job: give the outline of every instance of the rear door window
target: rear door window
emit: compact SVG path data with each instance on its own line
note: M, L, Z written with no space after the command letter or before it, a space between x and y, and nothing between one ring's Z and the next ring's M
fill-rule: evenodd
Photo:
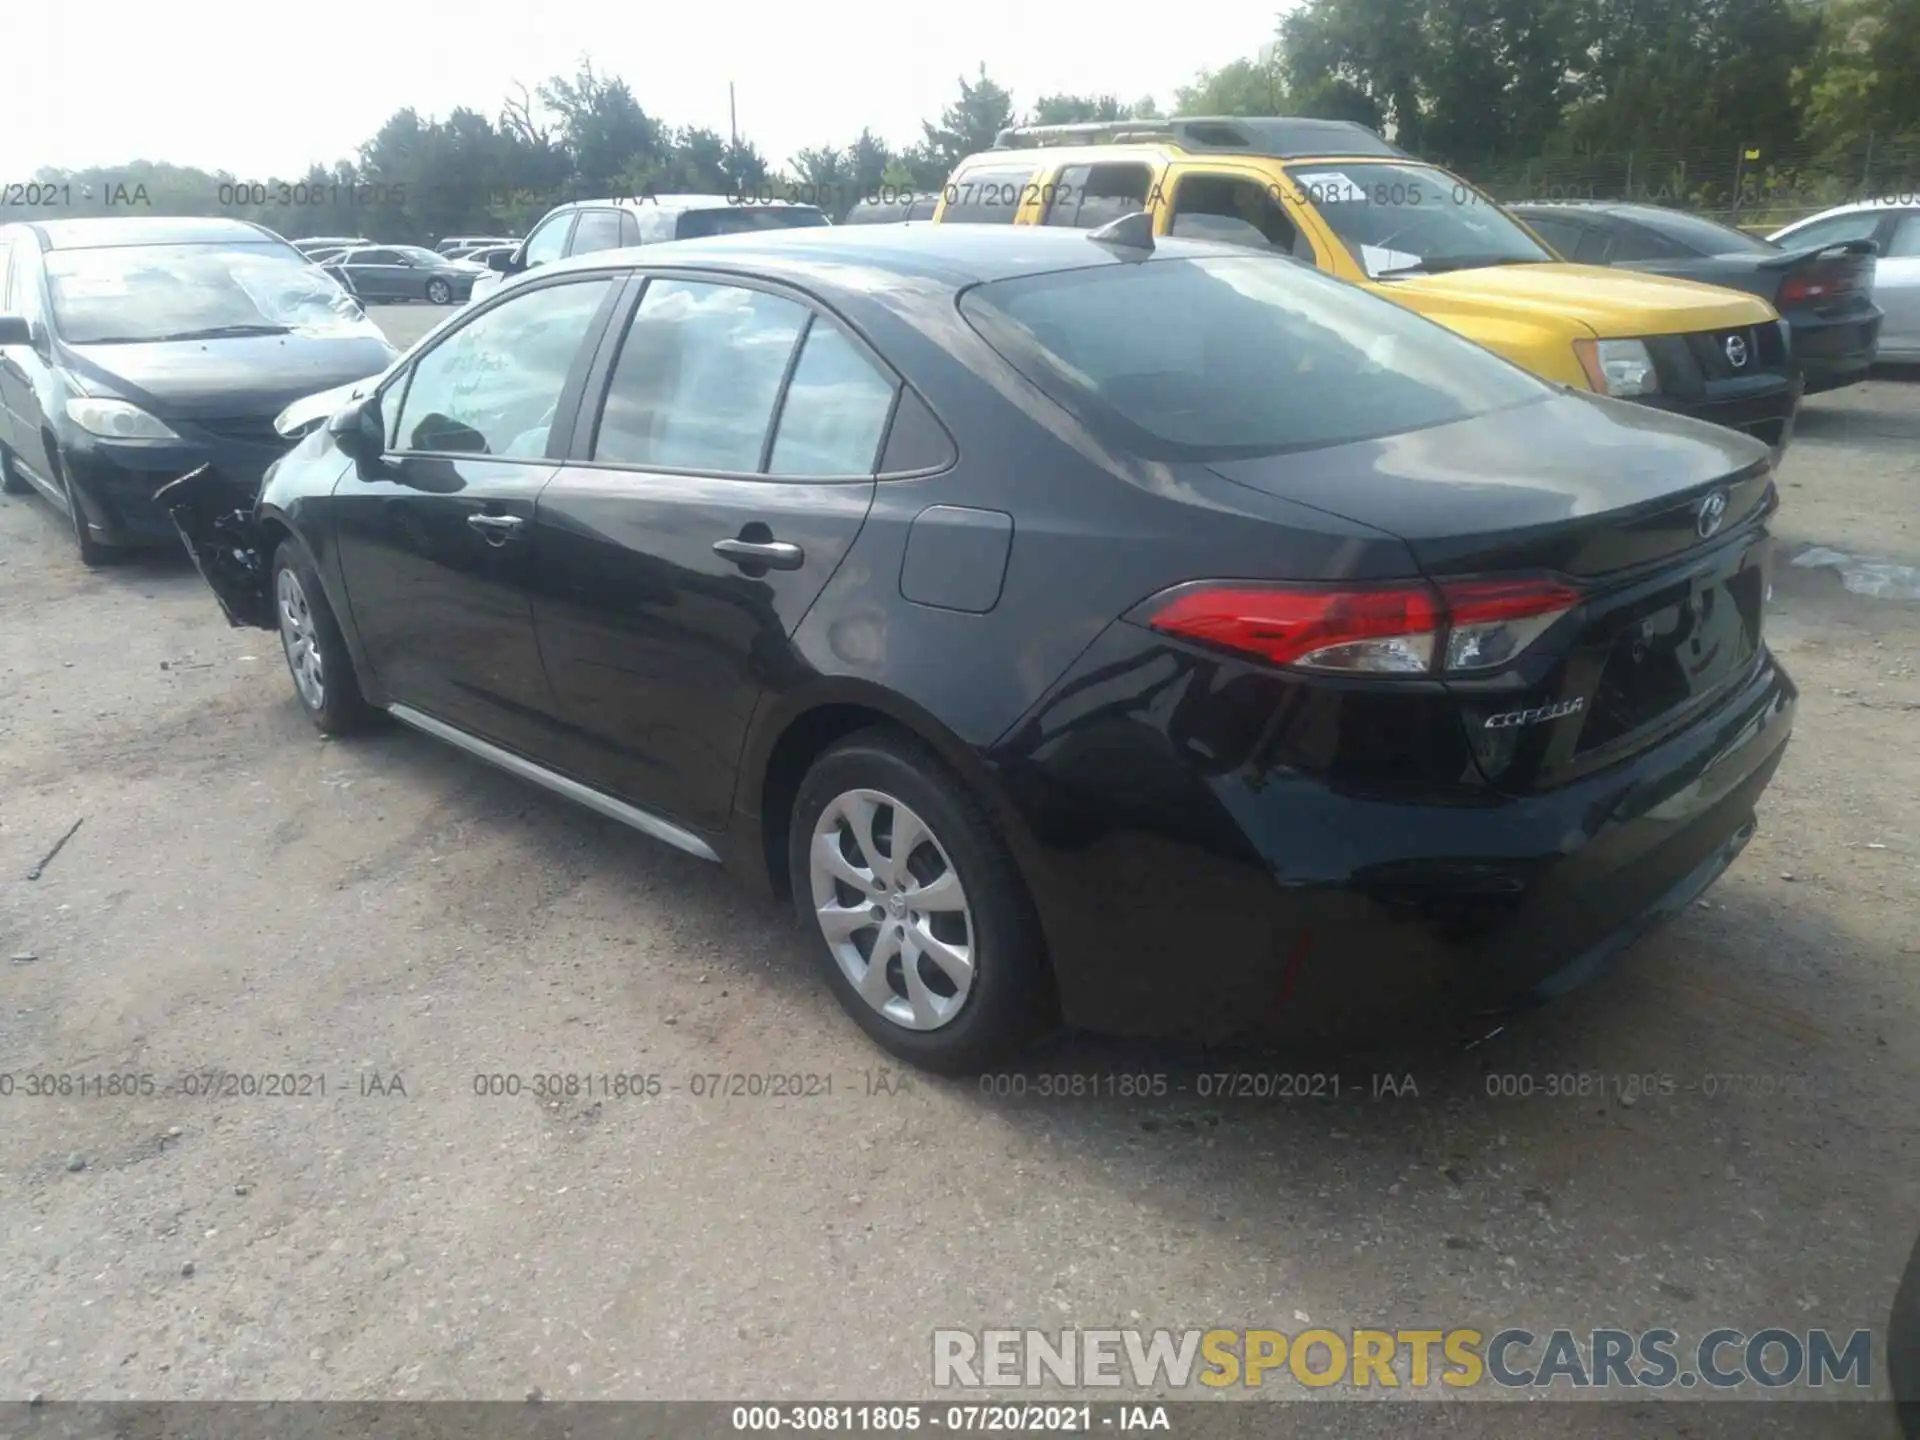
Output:
M976 168L958 175L947 184L943 223L1012 224L1035 174L1033 166Z
M592 458L599 463L680 470L751 474L760 472L778 395L810 312L792 300L740 286L657 278L649 282L616 357L595 436Z
M1687 259L1694 253L1678 242L1634 222L1616 221L1611 227L1611 243L1607 251L1608 262L1655 261Z
M1564 216L1545 216L1534 214L1520 214L1522 221L1560 255L1571 258L1577 252L1585 227Z
M859 477L874 474L881 438L894 402L895 386L834 324L816 316L810 325L782 405L768 469L774 475L825 477Z
M1900 216L1886 250L1887 258L1911 258L1920 256L1920 212L1907 212Z
M621 243L620 212L608 209L594 209L581 212L568 247L568 255L579 255L601 250L618 248Z
M1042 189L1051 192L1044 220L1045 225L1087 229L1097 228L1125 215L1150 208L1149 201L1153 178L1151 167L1135 163L1072 166L1063 170L1055 183Z

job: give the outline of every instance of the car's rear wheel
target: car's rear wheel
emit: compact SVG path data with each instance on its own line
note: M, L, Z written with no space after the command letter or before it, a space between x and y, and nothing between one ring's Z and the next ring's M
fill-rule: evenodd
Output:
M273 578L275 612L284 652L300 704L321 734L333 736L365 728L375 713L362 696L349 654L312 563L297 540L283 540L274 557Z
M971 1074L1011 1058L1045 1031L1053 1012L1039 928L1020 875L983 806L938 758L914 741L888 730L869 730L842 741L820 757L799 786L789 832L789 867L795 906L817 949L829 984L843 1007L881 1046L907 1062L938 1073Z
M437 305L445 305L451 303L452 291L448 282L440 279L430 280L425 291L429 301Z

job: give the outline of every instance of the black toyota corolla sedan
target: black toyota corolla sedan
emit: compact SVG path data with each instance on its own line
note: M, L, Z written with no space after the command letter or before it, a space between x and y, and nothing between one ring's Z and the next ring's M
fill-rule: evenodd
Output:
M1796 692L1761 640L1774 486L1764 445L1717 427L1551 386L1421 318L1286 258L1143 235L1126 219L1107 230L818 228L600 252L520 277L448 323L297 445L254 497L197 473L164 497L232 622L279 631L300 702L326 734L384 713L793 899L840 1003L888 1051L935 1070L980 1069L1058 1021L1109 1031L1327 1038L1492 1011L1565 988L1716 879L1745 843L1790 731Z

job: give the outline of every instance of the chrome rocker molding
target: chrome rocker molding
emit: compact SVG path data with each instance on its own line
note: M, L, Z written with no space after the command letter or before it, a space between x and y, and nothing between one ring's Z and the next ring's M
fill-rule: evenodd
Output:
M717 862L719 857L711 847L695 835L667 821L478 738L403 704L393 704L386 708L395 719L465 751L505 771L532 782L636 830L703 859Z

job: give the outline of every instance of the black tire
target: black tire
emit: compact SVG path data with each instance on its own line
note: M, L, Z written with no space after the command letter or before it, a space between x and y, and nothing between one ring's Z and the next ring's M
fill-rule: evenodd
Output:
M19 495L30 493L31 487L16 471L10 451L4 444L0 444L0 493Z
M71 531L82 563L89 568L99 568L110 564L119 557L117 550L98 541L93 537L65 466L56 455L54 461L67 506Z
M314 564L303 545L291 538L282 541L275 553L272 568L272 598L282 646L294 684L296 700L320 733L327 736L345 735L370 728L379 713L364 699L345 643ZM305 605L306 618L319 661L318 700L303 683L296 662L296 648L284 610L283 573L291 576Z
M437 305L446 305L452 302L452 290L448 282L437 278L428 282L426 289L426 297L428 301Z
M845 1010L884 1049L909 1064L939 1074L972 1075L1012 1059L1045 1035L1055 1023L1056 1002L1045 963L1043 938L1024 881L982 802L938 757L918 741L889 728L873 728L848 737L818 757L799 787L789 828L788 859L795 909L829 984ZM972 982L956 1014L936 1029L914 1029L890 1019L863 999L835 956L814 909L811 851L815 827L836 798L855 790L875 790L903 804L922 820L957 872L971 917Z

